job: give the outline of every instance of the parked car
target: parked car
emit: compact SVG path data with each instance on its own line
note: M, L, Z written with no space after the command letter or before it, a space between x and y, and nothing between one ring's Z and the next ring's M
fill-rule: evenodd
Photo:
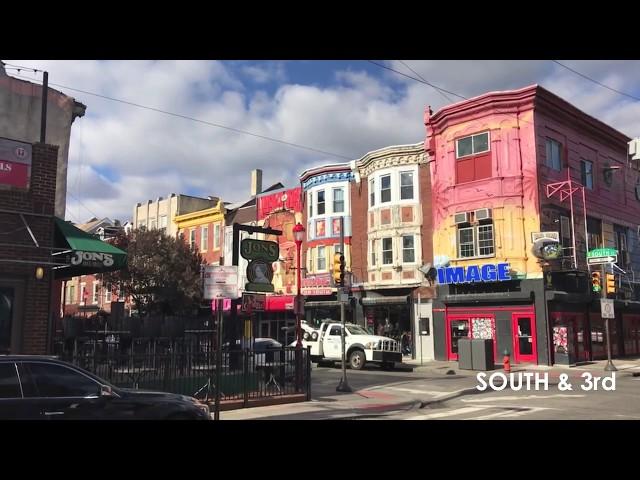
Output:
M169 393L138 390L117 387L83 369L53 357L9 355L0 357L0 420L13 419L58 420L62 419L85 420L115 419L120 420L128 419L137 420L141 419L204 420L211 419L208 406L191 397Z
M255 365L264 365L267 363L271 363L280 360L275 358L276 351L282 351L283 344L271 338L255 338L253 350L255 355Z

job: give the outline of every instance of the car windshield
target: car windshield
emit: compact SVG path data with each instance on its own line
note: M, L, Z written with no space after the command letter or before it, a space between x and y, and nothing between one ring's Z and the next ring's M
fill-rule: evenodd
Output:
M352 335L369 335L369 332L367 331L363 328L357 325L350 325L346 327L348 332Z

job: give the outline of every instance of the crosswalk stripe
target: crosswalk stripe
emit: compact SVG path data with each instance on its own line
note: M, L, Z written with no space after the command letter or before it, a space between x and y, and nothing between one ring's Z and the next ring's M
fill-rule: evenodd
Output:
M484 410L487 408L485 407L465 407L456 409L443 412L439 412L425 415L421 415L408 418L406 420L426 420L460 415L474 412Z
M501 412L498 412L482 416L470 418L470 420L484 420L497 417L506 416L511 412L499 411Z

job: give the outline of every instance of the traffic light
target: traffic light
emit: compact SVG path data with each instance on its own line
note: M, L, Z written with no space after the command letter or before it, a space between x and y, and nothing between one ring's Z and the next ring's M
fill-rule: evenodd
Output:
M614 274L611 274L607 273L606 276L606 293L609 294L615 294L616 292L616 287L615 278Z
M602 287L601 282L601 273L599 272L592 272L592 291L597 293L601 292Z
M333 279L336 286L344 286L345 262L344 256L340 253L334 253L333 274Z

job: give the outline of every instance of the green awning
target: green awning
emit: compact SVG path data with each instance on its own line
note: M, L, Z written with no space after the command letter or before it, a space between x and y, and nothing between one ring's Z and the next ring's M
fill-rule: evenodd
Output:
M55 246L63 251L53 254L62 265L54 268L56 279L69 278L81 275L87 275L118 270L126 267L126 252L111 245L59 218L55 218Z

